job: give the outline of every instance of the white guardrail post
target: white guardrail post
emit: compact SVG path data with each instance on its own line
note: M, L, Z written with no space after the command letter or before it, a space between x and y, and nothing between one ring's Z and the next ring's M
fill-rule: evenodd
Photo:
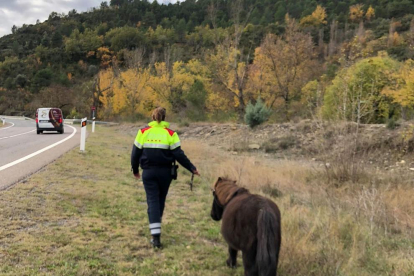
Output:
M80 151L84 152L85 151L86 137L86 132L87 118L83 118L81 122L81 130Z
M5 118L2 118L2 123L4 127L5 124Z
M93 117L92 128L92 133L96 132L95 131L95 117Z

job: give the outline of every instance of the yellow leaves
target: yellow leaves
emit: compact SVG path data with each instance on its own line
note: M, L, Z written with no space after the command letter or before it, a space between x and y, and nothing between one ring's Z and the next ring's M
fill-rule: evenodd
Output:
M111 66L112 61L112 57L114 53L115 52L111 51L106 47L101 47L97 49L96 57L97 56L101 61L101 68L106 69Z
M365 5L361 4L357 4L350 7L349 15L351 20L351 21L358 22L362 20L364 15L363 6Z
M365 15L366 19L369 21L375 17L375 9L370 5Z
M73 77L72 73L68 73L67 76L68 80L71 81Z
M100 71L98 75L97 84L102 92L102 95L98 95L96 94L93 96L98 97L99 97L99 99L102 103L104 108L107 109L111 107L112 105L112 97L111 93L112 93L111 89L110 89L113 82L113 78L114 74L112 69L107 69L109 70L104 70ZM95 93L99 92L100 91L95 91Z
M399 34L397 33L399 32L394 32L391 38L391 45L393 46L397 46L401 44L402 42L403 44L403 38L401 38Z
M364 11L363 9L364 5L362 4L355 4L357 5L353 5L350 7L349 14L350 20L354 22L360 22L363 20L364 16ZM375 17L375 9L370 5L365 14L365 18L369 21Z
M155 72L153 76L151 76L148 82L148 85L155 95L159 104L166 105L172 108L173 112L179 112L185 105L185 97L195 81L198 77L192 73L184 62L177 61L169 68L165 62L159 62L154 65ZM192 70L195 70L194 66L199 62L193 61L191 63Z
M95 56L95 51L89 51L86 56L87 58Z
M306 27L307 26L313 26L317 27L321 25L327 24L326 17L327 17L326 10L325 8L319 5L318 5L315 10L312 14L303 18L302 19L300 22L301 25Z
M393 85L385 87L382 92L383 94L392 98L395 103L399 104L404 107L414 107L414 61L410 59L405 62L398 72L392 74L391 77L393 81Z
M306 84L307 80L311 77L312 71L317 64L313 57L313 44L310 36L299 32L293 21L289 23L286 32L283 37L277 36L272 34L268 34L259 48L256 49L254 64L257 68L253 71L256 75L249 81L254 82L261 82L257 84L250 84L249 87L259 87L261 90L261 96L271 108L278 97L282 97L288 103L295 94L299 93L302 86Z
M156 98L154 94L149 88L148 83L150 76L149 69L140 68L139 70L129 69L114 76L112 68L99 73L99 85L102 91L104 91L100 99L106 112L112 115L130 115L139 113L141 114L145 114L149 111L147 107L152 108Z

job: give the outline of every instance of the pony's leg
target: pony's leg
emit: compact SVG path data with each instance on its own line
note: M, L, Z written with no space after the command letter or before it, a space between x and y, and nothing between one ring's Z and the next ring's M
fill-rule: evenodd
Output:
M254 247L249 250L243 251L243 262L245 274L245 276L257 276L258 274L258 269L256 265L256 248Z
M236 268L237 262L237 257L238 251L234 249L232 249L229 245L229 250L228 248L229 254L229 258L227 260L227 266L231 268Z

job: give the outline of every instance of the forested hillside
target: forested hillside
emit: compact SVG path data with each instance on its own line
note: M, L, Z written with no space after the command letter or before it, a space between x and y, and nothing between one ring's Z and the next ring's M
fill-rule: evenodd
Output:
M229 1L223 0L188 0L181 3L162 5L144 0L113 0L83 14L73 10L65 14L51 13L47 21L34 25L14 26L11 35L0 38L0 114L32 114L39 106L57 106L63 109L66 117L89 115L91 106L97 106L100 119L138 119L146 116L154 106L163 105L176 114L194 120L222 120L242 118L247 105L260 97L273 112L272 118L279 121L290 120L296 117L342 119L368 123L411 118L414 105L414 32L414 4L411 0L322 1L300 0L292 1L246 0Z

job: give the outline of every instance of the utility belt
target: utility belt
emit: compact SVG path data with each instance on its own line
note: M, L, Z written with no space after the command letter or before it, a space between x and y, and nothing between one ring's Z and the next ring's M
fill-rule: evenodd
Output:
M144 170L149 169L158 169L162 168L163 169L170 169L172 178L173 180L177 180L178 176L178 170L179 166L177 165L175 159L172 165L146 165L142 167L142 166L140 167Z

